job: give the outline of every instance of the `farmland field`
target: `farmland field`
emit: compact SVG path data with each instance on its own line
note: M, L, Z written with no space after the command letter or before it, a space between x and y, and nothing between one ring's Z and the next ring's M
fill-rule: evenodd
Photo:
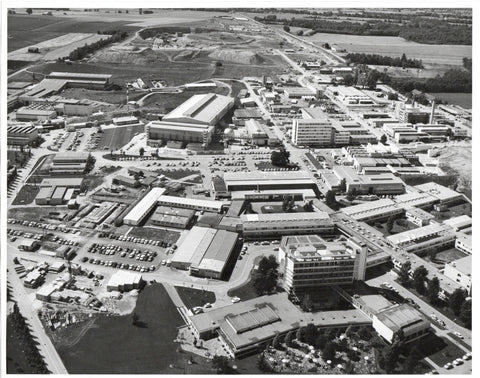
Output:
M74 19L67 17L52 17L37 15L8 15L8 52L13 51L36 44L40 42L58 37L68 33L96 33L99 31L120 30L130 32L140 29L134 26L126 26L130 22L122 20L110 22L106 22L100 18L95 21L87 21Z
M13 51L8 54L8 60L35 61L43 59L46 60L54 60L66 57L76 48L91 44L100 40L108 38L110 36L91 33L69 33L58 37L41 42L35 45L39 49L39 53L28 53L25 48L23 48Z
M313 42L323 43L336 44L350 52L367 53L399 57L404 53L410 58L421 59L425 62L430 63L452 64L461 65L463 57L472 57L472 46L458 45L433 45L411 42L399 37L381 36L366 36L322 33L318 33L310 37L303 37L303 39Z

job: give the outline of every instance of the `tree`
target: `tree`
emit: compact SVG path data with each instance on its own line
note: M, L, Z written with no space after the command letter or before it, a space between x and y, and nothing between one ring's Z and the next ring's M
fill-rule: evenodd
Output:
M114 226L117 227L121 227L123 224L123 219L121 218L116 218L114 222Z
M472 325L472 305L471 300L465 300L462 304L460 310L460 316L459 314L460 319L464 324L464 325L467 329L471 329Z
M139 155L142 156L144 155L145 151L144 147L141 147L139 150Z
M284 31L289 32L290 32L290 27L288 25L284 25L283 28Z
M273 348L279 350L281 348L281 344L280 339L278 333L273 339L273 340L272 344Z
M297 331L296 335L296 339L301 342L304 342L305 340L306 331L306 327L300 327Z
M376 70L371 70L367 75L366 81L366 85L371 89L375 89L376 87L377 82L380 78L380 73Z
M428 282L427 287L427 295L429 299L430 302L433 303L438 299L438 294L440 290L440 286L439 279L435 276Z
M303 298L301 303L301 307L303 311L311 311L313 304L312 300L311 299L309 294L306 294Z
M414 346L410 351L406 359L405 359L403 368L404 368L403 372L407 374L411 374L414 373L415 369L416 368L421 357L421 356L416 346Z
M329 206L336 204L336 200L335 193L333 191L329 190L329 192L328 190L325 196L326 202L326 204Z
M449 301L449 305L450 309L454 312L454 314L458 316L460 312L461 308L466 296L465 292L463 289L457 288L450 296Z
M328 341L327 337L323 334L319 334L316 339L314 343L314 345L315 347L321 349L322 351Z
M347 86L351 86L355 84L356 84L356 82L354 76L350 74L347 74L343 77L344 81L344 85Z
M410 276L409 272L411 268L411 264L410 261L407 261L403 263L398 273L399 280L402 285L404 286L408 285L408 284L410 280Z
M26 11L27 14L30 15L34 12L33 11L32 8L27 8Z
M385 144L387 141L387 136L384 134L383 134L380 139L380 143Z
M307 200L309 201L306 201L303 207L304 211L308 212L312 212L314 210L313 205L313 201L311 200Z
M339 186L339 191L343 193L346 192L346 181L342 179Z
M271 156L271 161L272 165L278 166L281 167L288 167L290 164L290 160L289 162L290 156L290 152L285 150L284 148L279 149L281 150L276 151L272 151Z
M221 356L215 355L212 360L212 365L214 369L216 369L217 373L220 374L226 374L231 372L232 368L230 367L228 358L224 356Z
M399 353L398 348L396 345L391 345L386 347L383 351L384 365L384 367L387 373L389 373L393 372L397 364L398 360Z
M413 275L413 279L415 287L415 288L419 293L423 294L425 290L425 284L426 278L428 274L428 270L422 265L421 265L414 270Z
M291 347L293 346L293 342L295 338L295 333L293 331L289 331L286 336L285 339L285 343L287 347Z
M398 101L398 94L396 93L389 93L387 96L388 100L394 101Z
M391 232L393 228L395 221L396 217L393 215L391 215L388 219L386 225L388 232Z
M276 260L275 256L271 255L268 257L263 257L260 261L256 272L253 279L253 285L256 291L260 295L267 294L271 292L276 288L278 275L278 264Z
M309 323L305 328L305 342L310 345L314 345L315 342L319 334L319 332L317 328L313 323Z
M322 357L325 361L328 360L332 360L335 358L336 352L336 347L335 343L331 342L327 342L322 350Z

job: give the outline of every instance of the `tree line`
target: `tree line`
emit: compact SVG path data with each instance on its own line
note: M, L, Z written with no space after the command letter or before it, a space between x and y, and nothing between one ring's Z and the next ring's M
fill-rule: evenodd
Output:
M373 36L394 36L421 43L434 44L449 44L472 45L472 26L464 23L451 23L445 20L416 18L410 21L392 23L383 21L360 22L348 21L342 21L338 22L319 19L302 18L280 19L274 15L268 15L263 17L255 16L255 20L267 23L277 23L286 25L311 29L318 33L325 33Z
M8 317L13 328L15 337L18 339L25 356L26 360L32 369L32 374L50 374L46 364L37 347L36 342L31 335L30 330L16 303L15 302L12 313ZM18 371L15 373L23 373L23 371Z
M99 40L90 44L85 44L85 45L74 50L69 54L68 59L72 61L80 60L99 49L104 47L111 43L119 42L127 37L128 33L126 32L114 31L108 32L100 32L99 30L98 34L105 34L111 36L104 39Z
M365 64L382 65L399 67L408 68L424 68L423 64L421 60L407 58L405 54L400 57L396 57L384 56L376 54L354 53L348 53L345 57L349 62L354 63Z

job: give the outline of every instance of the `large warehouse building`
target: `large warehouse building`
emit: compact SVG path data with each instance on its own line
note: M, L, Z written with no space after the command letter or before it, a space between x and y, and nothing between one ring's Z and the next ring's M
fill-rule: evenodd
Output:
M189 143L200 143L203 147L207 147L211 142L215 126L234 105L234 98L215 94L202 94L193 96L171 112L163 117L162 121L153 121L146 125L147 141L149 145L155 145L162 140L171 141L171 140Z
M234 105L234 98L215 94L202 94L193 96L170 113L163 117L163 121L182 123L206 125L215 126Z
M194 226L188 234L184 241L178 248L174 256L171 261L171 266L180 269L189 270L191 275L210 278L221 279L230 261L237 244L238 234L233 232L226 231Z

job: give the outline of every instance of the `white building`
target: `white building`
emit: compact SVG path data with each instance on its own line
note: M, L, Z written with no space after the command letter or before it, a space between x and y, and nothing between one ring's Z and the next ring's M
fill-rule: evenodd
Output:
M297 236L284 236L280 244L278 258L280 271L283 275L283 286L287 292L293 292L297 293L302 290L308 288L333 285L351 284L355 280L363 280L365 275L367 252L367 245L358 245L352 242L327 242L317 235L299 235Z
M332 144L332 125L328 118L323 118L321 119L294 119L292 126L292 143L298 146L328 146Z
M448 277L459 284L466 289L469 295L471 294L472 286L472 257L471 255L451 262L445 265L444 275Z

